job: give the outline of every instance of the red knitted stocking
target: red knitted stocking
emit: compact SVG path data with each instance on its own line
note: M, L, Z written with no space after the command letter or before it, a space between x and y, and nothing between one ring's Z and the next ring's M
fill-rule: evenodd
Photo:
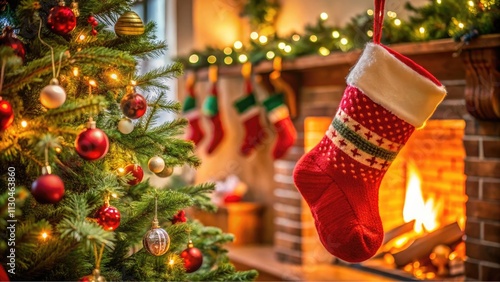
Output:
M212 138L208 147L207 152L209 154L213 153L213 152L218 146L222 140L224 136L224 130L222 126L220 115L218 107L217 90L216 84L213 82L211 93L204 102L203 109L203 113L208 117L209 117L212 124L213 133Z
M292 147L295 142L297 134L296 130L291 120L289 112L287 106L283 103L283 94L277 94L271 96L263 102L268 114L269 119L273 124L277 133L277 140L273 148L273 155L274 159L278 159L284 156L288 149Z
M183 106L183 111L184 117L188 119L189 124L187 129L186 140L192 140L196 145L203 139L204 133L200 125L200 111L196 107L196 99L194 91L194 84L188 88L188 95L185 99Z

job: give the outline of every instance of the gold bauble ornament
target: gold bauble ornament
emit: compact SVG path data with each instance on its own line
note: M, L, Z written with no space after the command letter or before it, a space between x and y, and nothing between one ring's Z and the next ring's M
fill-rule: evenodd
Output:
M148 169L154 173L160 173L164 170L165 166L165 162L164 161L161 157L155 156L151 158L150 159L148 162Z
M132 11L128 11L121 15L116 23L114 28L115 32L118 36L135 36L144 34L145 29L144 25L140 16L136 13Z
M157 173L154 173L159 177L165 178L171 176L173 172L173 168L171 167L165 166L163 170L161 172Z

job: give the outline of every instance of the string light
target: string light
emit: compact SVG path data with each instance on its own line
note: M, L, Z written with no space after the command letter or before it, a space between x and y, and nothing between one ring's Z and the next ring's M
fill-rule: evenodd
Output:
M91 79L92 80L88 80L90 81L88 82L90 86L95 87L97 86L97 84L95 80Z
M111 79L116 80L118 79L118 75L115 73L111 73L110 76Z
M233 52L232 48L228 47L227 47L225 48L224 49L224 54L229 55Z
M24 128L25 128L29 125L28 124L26 120L22 120L21 122L21 126Z
M62 151L61 147L56 147L55 149L56 153L61 153Z
M387 13L388 17L392 18L396 18L397 17L397 13L396 13L392 11L388 11Z
M437 4L441 4L442 2L442 0L436 0Z
M396 26L400 26L401 24L401 20L396 18L394 21L394 23Z
M111 197L116 198L118 198L118 195L116 193L112 193L111 196Z
M470 7L474 7L474 2L470 0L469 2L468 0L468 4Z
M136 86L137 84L138 83L134 80L132 80L130 81L131 85Z
M119 175L123 175L125 173L125 169L123 168L118 168L117 171Z
M84 34L82 34L79 36L79 40L82 41L86 39L84 38L86 38Z
M266 58L270 60L274 58L275 57L275 53L272 51L268 51L266 54Z
M299 41L301 37L299 36L301 35L295 34L292 36L292 40L296 42Z
M199 56L195 54L191 54L193 55L190 55L189 60L189 62L193 64L198 62L199 60Z
M335 31L332 32L332 37L335 38L339 38L340 37L340 33L339 32L335 30Z
M310 41L312 42L316 42L318 38L317 37L316 35L311 35L309 38Z
M340 41L341 44L343 45L347 45L348 44L348 40L346 38L342 38Z
M79 69L76 67L74 67L72 71L74 76L77 77L79 74Z
M369 16L373 16L374 15L374 11L371 9L369 9L368 8L367 13Z
M425 33L425 28L424 27L420 27L419 30L420 33L423 34Z
M458 27L461 29L463 29L465 25L462 23L458 23Z
M367 32L367 36L370 37L374 36L373 35L373 31L372 30L368 30Z
M259 34L258 33L254 31L254 32L251 33L250 36L251 39L256 40L259 38Z
M224 63L227 65L229 65L233 63L233 59L230 57L228 56L224 58Z
M292 47L290 45L286 45L288 46L285 46L284 50L286 53L290 53L292 51Z
M320 15L321 20L323 20L324 21L328 19L328 14L326 12L322 12Z
M262 44L264 44L268 42L268 40L267 36L262 35L262 36L259 37L259 42Z
M40 236L41 237L44 242L49 236L47 232L43 231Z
M212 64L216 63L217 59L216 56L212 55L211 55L207 58L207 62L211 64Z
M247 62L248 58L245 54L240 54L238 58L239 62L243 63Z
M235 41L233 45L235 49L239 50L240 49L243 47L243 43L240 41Z
M326 56L330 54L330 50L325 47L320 47L319 50L318 50L321 55Z
M286 47L286 43L282 42L279 42L278 44L278 48L282 50Z

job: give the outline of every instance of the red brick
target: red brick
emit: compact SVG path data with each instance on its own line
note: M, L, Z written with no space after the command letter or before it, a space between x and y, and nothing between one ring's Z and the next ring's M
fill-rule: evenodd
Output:
M467 278L466 280L478 280L479 278L479 265L476 263L471 262L469 261L465 261L465 274Z
M500 136L500 122L486 121L478 121L477 133L480 135L489 136Z
M478 122L477 120L473 118L474 119L465 119L466 123L465 132L464 130L465 135L477 135L478 131Z
M478 279L481 281L500 281L500 265L497 267L493 267L482 265L481 266L481 275Z
M500 177L500 160L484 160L472 159L466 158L465 163L465 174L469 176L495 177Z
M471 199L478 199L479 197L479 183L477 179L472 179L468 178L466 182L466 195Z
M469 219L470 220L467 220L465 229L465 233L468 237L477 239L481 239L480 236L480 223Z
M466 255L470 258L476 259L478 260L490 262L497 263L500 261L500 248L491 246L481 245L477 243L473 242L471 242L467 238L466 245Z
M470 200L466 204L466 215L475 218L488 219L500 221L500 204L483 201L474 200Z
M500 139L496 140L483 140L483 147L484 157L487 158L500 158Z
M484 222L484 240L490 241L493 242L500 243L500 224L492 224Z
M483 185L483 198L484 200L495 201L500 201L500 180L496 181L490 181L484 180Z
M463 143L466 153L466 155L469 157L478 157L479 155L479 140L469 139L465 139L464 138Z

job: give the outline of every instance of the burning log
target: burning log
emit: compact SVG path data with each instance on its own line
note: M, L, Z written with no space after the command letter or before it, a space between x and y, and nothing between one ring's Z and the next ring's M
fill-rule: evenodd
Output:
M432 252L433 248L440 244L449 245L459 240L463 236L463 232L460 228L457 222L455 222L430 233L425 235L425 236L417 239L407 248L393 254L394 262L398 267L402 267L415 260L424 257L428 255Z
M384 245L395 238L413 230L414 228L415 220L412 220L408 222L394 228L386 232L384 238L382 245Z

